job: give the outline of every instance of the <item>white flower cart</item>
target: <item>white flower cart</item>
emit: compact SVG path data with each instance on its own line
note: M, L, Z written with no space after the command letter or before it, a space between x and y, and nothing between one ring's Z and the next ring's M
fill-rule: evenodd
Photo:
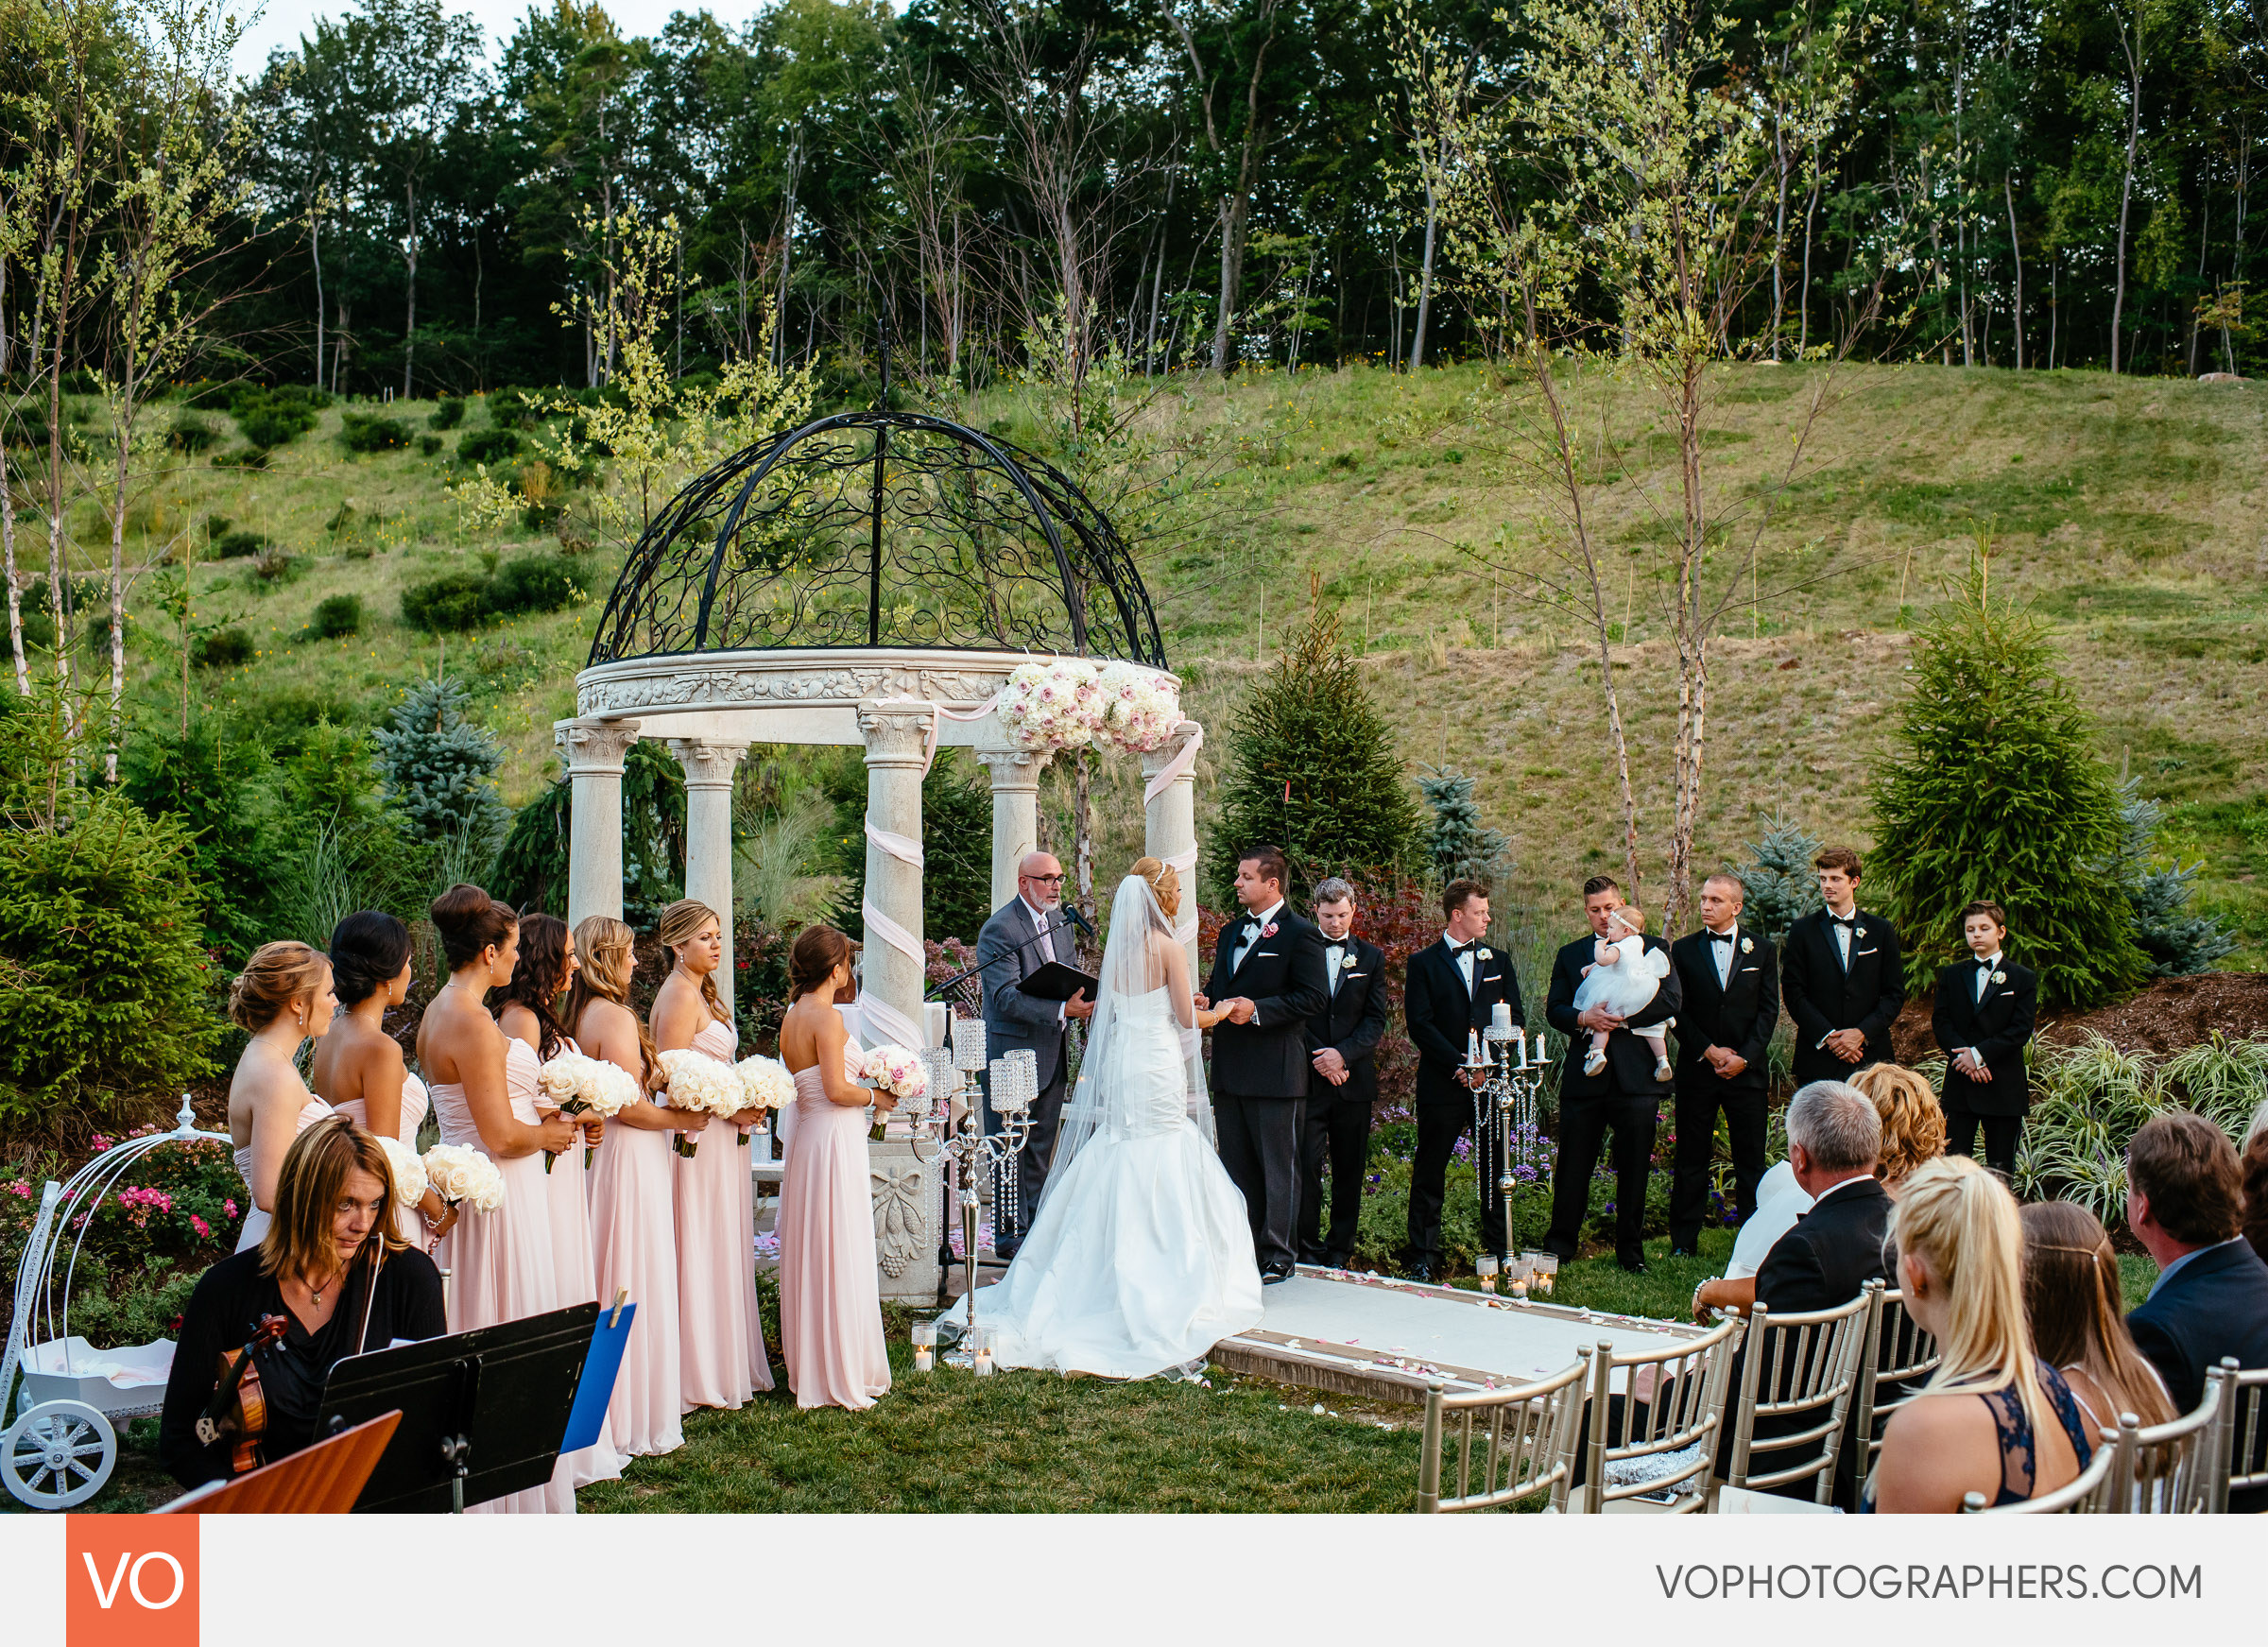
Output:
M0 1405L22 1370L16 1418L0 1433L0 1479L13 1498L35 1510L68 1510L90 1501L109 1482L117 1459L116 1421L161 1413L172 1346L165 1341L121 1350L101 1351L69 1333L69 1296L79 1251L94 1210L132 1165L155 1149L194 1140L230 1142L229 1135L199 1130L184 1094L172 1130L131 1138L95 1156L60 1186L51 1179L43 1189L39 1213L23 1250L13 1295L13 1313L0 1368ZM58 1288L57 1261L76 1227Z

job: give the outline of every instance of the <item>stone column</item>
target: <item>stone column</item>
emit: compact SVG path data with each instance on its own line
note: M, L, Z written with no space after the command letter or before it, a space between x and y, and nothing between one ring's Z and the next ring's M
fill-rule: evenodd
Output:
M1048 752L1013 747L979 748L973 752L989 772L992 797L991 875L990 909L1000 909L1018 895L1018 868L1021 859L1037 847L1037 792L1040 778L1050 757Z
M1177 934L1189 956L1192 980L1203 980L1197 940L1195 853L1197 847L1194 825L1194 769L1183 772L1145 805L1145 852L1177 867L1182 886ZM1201 731L1196 722L1181 722L1164 746L1140 757L1145 790Z
M919 1051L925 967L920 951L922 933L922 870L918 863L908 863L869 837L867 844L865 902L868 911L862 989L902 1019L904 1025L874 1026L878 1038L902 1041ZM868 794L866 819L869 829L909 841L917 857L922 834L922 777L930 715L922 708L887 706L869 698L858 706L858 723L865 742ZM896 924L911 946L909 953L876 930L884 921Z
M570 928L592 914L620 918L623 910L622 777L627 749L639 737L638 722L582 718L555 722L555 742L562 752L571 788L571 849L567 917Z
M716 911L721 922L723 950L720 969L724 995L737 1015L736 973L733 969L732 805L734 779L738 765L749 746L747 742L673 737L666 742L684 771L687 798L685 894Z

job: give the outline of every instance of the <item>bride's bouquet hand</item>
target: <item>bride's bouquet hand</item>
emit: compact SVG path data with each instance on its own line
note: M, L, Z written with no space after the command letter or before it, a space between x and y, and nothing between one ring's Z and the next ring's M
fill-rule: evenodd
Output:
M1209 1030L1230 1016L1227 1007L1215 1009L1209 1009L1200 1004L1196 1008L1195 1014L1196 1025L1201 1030Z

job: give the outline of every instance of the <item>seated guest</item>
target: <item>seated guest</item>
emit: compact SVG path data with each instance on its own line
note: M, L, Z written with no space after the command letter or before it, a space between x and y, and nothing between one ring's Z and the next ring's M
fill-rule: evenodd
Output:
M1892 1203L1874 1175L1882 1131L1873 1105L1857 1089L1841 1081L1816 1081L1799 1089L1788 1108L1789 1164L1796 1185L1813 1203L1772 1246L1752 1280L1706 1281L1695 1295L1696 1312L1712 1307L1744 1311L1755 1302L1781 1314L1836 1308L1859 1295L1867 1281L1884 1276L1883 1241Z
M2127 1225L2161 1270L2148 1298L2126 1317L2137 1347L2160 1373L2177 1413L2192 1412L2203 1398L2206 1369L2230 1357L2245 1369L2268 1367L2268 1267L2241 1234L2240 1171L2235 1150L2218 1125L2197 1114L2178 1111L2155 1117L2137 1131L2128 1147ZM2241 1514L2268 1510L2268 1490L2232 1494L2230 1509Z
M1702 1282L1693 1298L1695 1319L1706 1322L1712 1308L1745 1313L1754 1302L1754 1278L1772 1247L1812 1206L1812 1198L1796 1181L1792 1165L1783 1159L1767 1170L1758 1185L1756 1209L1741 1226L1724 1277Z
M2019 1503L2073 1482L2091 1458L2095 1442L2070 1389L2056 1369L2036 1354L2026 1316L2021 1270L2022 1231L2015 1199L1998 1178L1967 1158L1946 1158L1919 1168L1896 1205L1894 1237L1899 1254L1899 1284L1910 1314L1941 1345L1943 1360L1917 1395L1890 1418L1864 1508L1895 1513L1956 1513L1972 1491L1996 1506Z
M219 1261L198 1280L184 1312L163 1410L158 1450L165 1467L185 1487L230 1477L237 1439L227 1413L235 1403L219 1400L222 1352L252 1342L266 1317L283 1317L283 1335L252 1352L267 1415L257 1462L269 1463L310 1446L325 1380L335 1362L397 1341L438 1336L445 1331L441 1280L433 1261L401 1238L390 1216L394 1187L387 1158L377 1141L342 1115L320 1120L292 1141L280 1164L273 1220L258 1245ZM199 1419L221 1421L212 1440L199 1437Z
M1948 1057L1943 1097L1949 1154L1972 1155L1977 1131L1982 1124L1987 1166L2012 1180L2019 1139L2030 1096L2025 1050L2033 1035L2036 1014L2036 972L2006 958L2007 918L1999 903L1979 901L1967 904L1961 913L1962 935L1973 959L1946 967L1938 975L1933 1017L1933 1035Z
M2257 1255L2268 1261L2268 1128L2251 1133L2240 1164L2243 1203L2242 1232Z
M1876 1174L1894 1201L1907 1177L1920 1165L1946 1153L1947 1123L1937 1098L1918 1073L1897 1064L1876 1064L1852 1076L1849 1082L1873 1103L1882 1128L1882 1143Z
M2122 1414L2133 1414L2145 1428L2176 1416L2158 1374L2138 1352L2121 1312L2122 1288L2115 1254L2108 1235L2092 1213L2072 1202L2027 1204L2020 1210L2024 1243L2023 1274L2027 1316L2037 1353L2061 1372L2094 1432L2115 1433Z

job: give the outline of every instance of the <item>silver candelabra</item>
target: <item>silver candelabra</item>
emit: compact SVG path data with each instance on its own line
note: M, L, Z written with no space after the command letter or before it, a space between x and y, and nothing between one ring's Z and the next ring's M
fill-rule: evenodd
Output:
M1538 1140L1539 1091L1549 1064L1544 1037L1539 1031L1531 1048L1523 1028L1511 1023L1507 1005L1499 1003L1486 1030L1469 1035L1466 1070L1483 1074L1473 1088L1476 1148L1494 1141L1500 1175L1497 1186L1507 1203L1516 1183L1513 1174L1516 1140Z
M947 1189L957 1200L962 1221L968 1312L958 1347L945 1357L948 1364L979 1370L979 1339L975 1330L982 1175L997 1174L1001 1187L995 1195L995 1216L1012 1225L1017 1212L1013 1158L1027 1145L1033 1124L1031 1107L1038 1095L1036 1053L1023 1048L989 1061L985 1099L1003 1125L999 1133L986 1134L976 1102L971 1101L956 1119L952 1101L969 1089L971 1075L988 1069L983 1021L955 1016L948 1044L923 1053L930 1087L920 1114L909 1114L915 1153L925 1164L941 1155L949 1160ZM936 1141L935 1154L922 1157L921 1142Z

